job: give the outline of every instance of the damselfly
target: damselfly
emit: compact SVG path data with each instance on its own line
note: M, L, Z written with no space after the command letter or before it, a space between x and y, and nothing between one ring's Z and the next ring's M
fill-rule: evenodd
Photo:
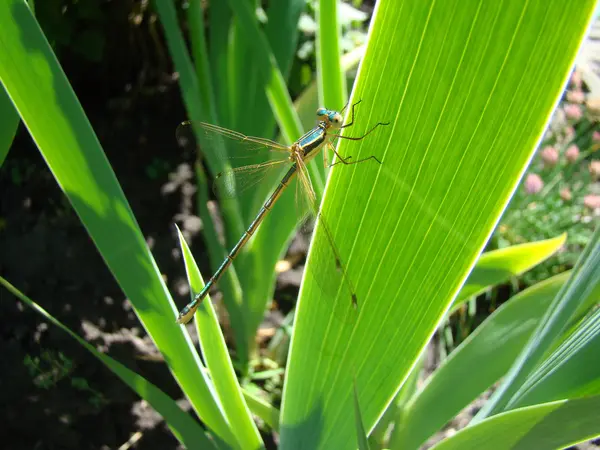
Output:
M220 278L256 230L262 221L294 177L298 175L299 183L309 207L309 211L315 218L318 214L318 206L316 196L310 181L306 165L324 147L332 151L337 159L332 165L340 163L347 165L355 164L371 160L382 164L374 155L350 162L351 156L345 158L338 154L331 141L336 138L352 140L361 140L381 125L389 124L378 122L363 135L359 137L344 136L334 132L353 125L355 108L360 102L360 100L351 107L351 121L344 125L342 114L345 108L339 112L322 108L317 109L317 125L290 146L283 145L268 139L252 137L208 123L195 124L208 136L220 136L258 148L262 148L277 152L284 152L287 157L283 160L269 161L233 169L231 174L222 174L221 177L236 176L247 174L256 174L257 170L270 168L275 165L287 162L289 168L277 186L268 198L250 225L211 278L189 304L182 309L177 318L177 323L184 324L191 320L198 307L211 288ZM319 221L324 230L334 255L336 266L341 272L343 280L348 286L351 293L353 306L356 306L357 300L353 289L334 243L332 235L323 217L319 217ZM194 124L184 121L179 130L192 128ZM328 167L327 154L324 151L324 164Z

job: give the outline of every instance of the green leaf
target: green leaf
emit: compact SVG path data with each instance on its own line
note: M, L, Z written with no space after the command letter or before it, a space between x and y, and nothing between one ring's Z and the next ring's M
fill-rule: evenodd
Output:
M291 143L301 135L301 126L292 106L292 102L286 87L284 79L266 39L259 28L249 2L245 0L228 0L230 6L239 22L239 27L243 32L246 40L252 47L256 65L262 71L262 75L266 81L265 89L273 112L287 143Z
M319 100L322 105L327 105L328 108L341 109L345 103L347 91L345 77L341 67L340 53L341 55L340 42L341 29L338 20L338 2L334 0L320 0L317 9L317 20L319 25L316 42L317 58L317 75Z
M81 345L104 364L134 391L145 400L162 416L177 439L187 448L191 449L195 448L200 449L215 448L213 441L208 439L199 425L189 414L181 410L175 401L147 380L104 353L98 351L64 324L55 318L40 306L26 296L0 276L0 283L24 303L42 316L47 320L67 333Z
M19 122L19 117L2 84L0 84L0 116L2 119L0 122L0 167L1 167L8 153L16 133Z
M294 56L297 48L298 36L298 24L299 18L306 5L305 0L290 0L270 2L268 6L268 19L264 29L264 32L271 50L284 79L288 79ZM256 76L255 82L250 88L257 91L252 108L253 114L247 114L246 108L241 112L246 115L249 121L249 128L254 135L272 138L275 122L272 117L269 104L264 91L264 81L260 76L260 72L255 64L251 64ZM238 75L242 82L247 83L244 71Z
M244 389L243 392L245 400L252 412L262 419L273 431L278 432L279 430L279 410L251 393Z
M516 295L492 314L456 349L449 356L426 381L421 390L413 396L405 406L393 432L389 445L390 449L417 448L506 373L531 335L548 305L566 281L570 273L564 273L537 284Z
M407 376L470 272L520 180L560 96L586 28L594 2L572 3L535 1L525 3L404 1L380 0L372 22L368 47L353 92L353 101L361 100L354 126L343 131L345 135L359 137L378 122L391 122L360 141L341 140L337 151L356 160L375 154L384 164L337 165L332 170L322 208L358 302L356 311L333 259L320 258L329 245L321 224L317 225L301 290L282 404L281 448L348 448L354 445L352 409L352 384L356 378L365 426L370 431ZM323 272L330 281L323 289L313 275Z
M566 398L573 398L600 394L600 364L598 364L598 356L600 352L600 309L596 309L592 314L580 323L564 342L559 345L529 377L520 390L519 399L515 404L519 407ZM600 298L596 297L596 303L600 303Z
M264 447L258 431L245 402L233 368L226 344L219 325L218 319L209 298L206 298L200 305L195 315L198 333L205 362L210 374L212 382L230 426L235 432L235 436L241 448L259 448ZM204 284L199 271L188 246L178 228L178 234L187 273L193 292L199 292Z
M216 105L219 122L222 126L228 127L232 127L232 111L230 111L231 104L229 98L231 91L228 84L227 66L230 41L229 40L231 12L226 2L211 2L210 6L208 19L209 23L209 49L210 67L213 81L215 88Z
M364 427L362 419L359 401L359 398L357 390L356 385L354 385L354 404L355 426L355 430L356 430L358 446L359 450L369 450L370 446L367 437L367 433Z
M503 249L486 252L481 256L453 304L450 313L454 312L471 297L479 295L490 287L504 282L534 267L549 257L561 248L566 240L567 234L562 234L556 238L508 247Z
M589 296L598 291L600 284L600 228L598 226L573 270L572 275L549 307L530 340L517 359L499 387L485 406L480 411L476 417L476 421L503 410L510 409L519 402L529 387L528 382L532 374L544 361L546 354L559 340L582 305L587 303Z
M432 448L436 450L501 449L527 450L535 448L543 449L564 448L600 436L600 395L582 398L564 400L516 410L498 415L486 420L475 426L470 426L460 431L455 435L439 443Z
M297 49L298 35L298 23L302 12L304 11L306 4L306 0L290 0L282 2L273 2L268 5L268 21L265 28L265 33L276 61L285 78L287 78L291 68L295 53Z

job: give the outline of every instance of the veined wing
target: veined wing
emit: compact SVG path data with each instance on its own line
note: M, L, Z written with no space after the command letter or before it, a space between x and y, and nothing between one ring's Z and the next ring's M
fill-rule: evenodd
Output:
M282 178L284 173L289 169L289 161L287 158L283 160L273 160L229 169L219 173L215 178L213 188L216 194L229 198L233 198L260 184L265 184L270 187L274 186Z
M176 132L178 143L192 154L199 152L203 157L209 156L211 152L226 152L226 169L216 175L213 185L213 189L218 196L231 197L236 197L261 183L267 191L277 184L278 178L282 176L283 167L290 164L290 151L288 147L266 138L253 137L215 125L202 122L187 121L180 124Z
M178 126L176 134L178 142L185 147L189 147L191 142L194 146L196 142L196 136L200 138L199 147L201 150L204 144L211 147L222 143L218 139L225 138L222 142L227 148L236 147L249 151L258 151L262 150L280 152L289 155L290 151L289 147L269 139L257 137L247 136L241 133L212 124L202 122L186 121ZM212 149L205 149L210 151Z

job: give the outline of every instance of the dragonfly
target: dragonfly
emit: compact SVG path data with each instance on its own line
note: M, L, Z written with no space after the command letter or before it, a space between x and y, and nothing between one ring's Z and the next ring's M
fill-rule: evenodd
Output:
M273 160L232 169L230 173L221 173L216 176L215 183L220 178L247 176L254 177L262 169L268 169L275 165L287 162L290 166L235 246L229 252L220 266L192 301L181 310L176 320L177 324L185 324L190 321L209 291L219 280L245 245L254 234L265 217L295 177L298 177L299 187L309 207L308 213L319 218L319 223L324 229L335 259L335 264L342 274L342 278L347 285L351 294L353 307L357 306L357 299L333 240L329 227L319 213L315 192L310 181L306 164L311 160L324 148L334 153L334 162L328 165L327 152L323 152L323 160L326 168L337 164L352 165L372 160L380 164L380 160L372 155L362 159L351 161L352 157L342 157L331 142L337 138L358 141L363 139L380 126L389 125L389 122L378 122L363 135L358 137L340 135L341 130L354 124L355 109L362 99L352 105L350 122L344 124L342 115L347 105L340 112L321 107L316 110L317 122L315 127L306 133L291 145L287 146L268 139L248 136L213 124L185 122L180 125L180 129L197 125L205 134L207 138L222 137L235 141L253 149L260 148L283 153L287 156L282 160Z

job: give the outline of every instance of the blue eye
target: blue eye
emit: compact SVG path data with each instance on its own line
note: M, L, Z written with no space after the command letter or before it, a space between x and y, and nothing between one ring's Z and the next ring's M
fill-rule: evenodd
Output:
M336 117L336 112L330 112L328 116L330 121L334 121L335 115Z
M327 114L327 110L324 108L319 108L316 113L318 117L319 116L323 116Z

